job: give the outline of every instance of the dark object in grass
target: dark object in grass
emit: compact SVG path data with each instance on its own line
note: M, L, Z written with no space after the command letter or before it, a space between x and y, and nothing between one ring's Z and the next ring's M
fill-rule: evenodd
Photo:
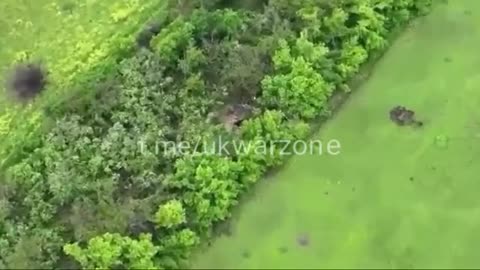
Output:
M146 25L146 27L137 35L136 42L138 47L150 49L150 42L154 36L158 35L160 33L162 26L162 24L158 22L151 22Z
M278 249L281 254L284 254L288 252L288 248L284 246L283 246Z
M301 246L308 246L310 242L309 240L309 236L305 234L303 234L298 236L297 237L297 243Z
M242 253L242 257L245 258L250 258L251 256L250 252L246 251L243 251Z
M24 64L19 64L14 68L12 73L9 77L7 81L7 89L18 99L24 101L32 99L38 95L44 90L47 83L47 74L39 64L26 63Z
M410 177L409 180L413 182L414 181L414 177Z
M472 15L472 11L470 10L466 10L465 9L464 14L469 16Z
M449 57L445 57L444 60L447 64L448 63L452 62L452 59Z
M423 126L423 122L421 121L417 121L415 118L415 112L406 108L403 106L395 106L395 107L391 109L389 113L390 119L398 125L402 126L407 125L414 125L419 127Z
M329 195L329 192L324 192L325 195Z

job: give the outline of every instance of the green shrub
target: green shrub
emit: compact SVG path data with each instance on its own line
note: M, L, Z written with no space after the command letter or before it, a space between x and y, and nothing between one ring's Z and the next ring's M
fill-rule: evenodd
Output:
M176 200L172 200L162 205L161 205L155 214L155 221L158 226L161 227L171 228L186 222L185 210L181 202Z
M280 72L273 76L268 75L262 82L262 102L266 107L283 111L289 117L298 117L302 119L310 120L314 118L325 109L328 98L333 92L334 87L325 81L321 74L315 70L314 66L320 64L328 51L326 47L319 45L315 46L303 36L298 39L293 49L289 47L286 41L280 41L280 48L273 57L275 69ZM292 50L294 54L292 57Z
M154 259L155 255L159 252L159 248L154 245L151 241L151 235L141 235L137 241L127 237L123 237L118 234L105 233L104 235L90 239L87 248L83 249L76 244L68 244L64 246L65 253L74 257L81 265L84 269L116 269L120 268L135 269L161 269L155 266Z

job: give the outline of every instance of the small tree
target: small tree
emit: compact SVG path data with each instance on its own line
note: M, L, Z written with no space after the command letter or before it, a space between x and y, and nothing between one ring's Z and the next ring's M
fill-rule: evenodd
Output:
M155 223L160 227L171 228L186 222L186 218L185 211L181 202L177 200L171 200L165 204L160 206L158 210L155 214Z

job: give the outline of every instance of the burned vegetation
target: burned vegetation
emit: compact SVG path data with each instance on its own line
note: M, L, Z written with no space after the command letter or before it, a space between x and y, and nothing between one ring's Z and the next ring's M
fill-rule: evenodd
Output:
M22 63L16 65L10 73L7 78L7 83L6 88L10 95L11 95L16 99L20 101L27 101L31 100L37 96L46 89L47 82L47 73L45 69L39 64L27 63Z

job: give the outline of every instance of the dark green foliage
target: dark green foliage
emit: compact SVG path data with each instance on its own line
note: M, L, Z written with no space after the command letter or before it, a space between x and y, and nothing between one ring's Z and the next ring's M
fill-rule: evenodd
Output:
M229 102L233 102L250 103L260 93L261 81L269 68L266 54L257 47L246 44L240 44L232 42L225 42L221 43L207 44L206 53L209 68L205 70L205 75L214 86L220 86L227 90Z
M210 237L214 225L229 218L242 193L250 188L267 170L285 162L275 141L302 139L308 135L309 121L328 112L327 104L335 89L342 89L372 54L386 47L388 33L428 10L431 0L390 0L386 1L354 0L273 0L259 12L227 9L213 9L220 1L172 1L173 5L185 10L161 28L146 28L138 42L149 45L151 50L141 48L133 55L104 71L110 80L98 84L92 92L93 102L72 103L62 116L53 119L52 128L38 139L35 147L24 148L29 157L10 166L0 187L0 268L59 267L73 257L83 268L180 268L185 266L192 248L198 245L201 238ZM252 106L252 115L231 131L212 119L226 107L240 104ZM226 147L210 146L222 140L231 143ZM187 144L191 147L179 152L178 143Z

